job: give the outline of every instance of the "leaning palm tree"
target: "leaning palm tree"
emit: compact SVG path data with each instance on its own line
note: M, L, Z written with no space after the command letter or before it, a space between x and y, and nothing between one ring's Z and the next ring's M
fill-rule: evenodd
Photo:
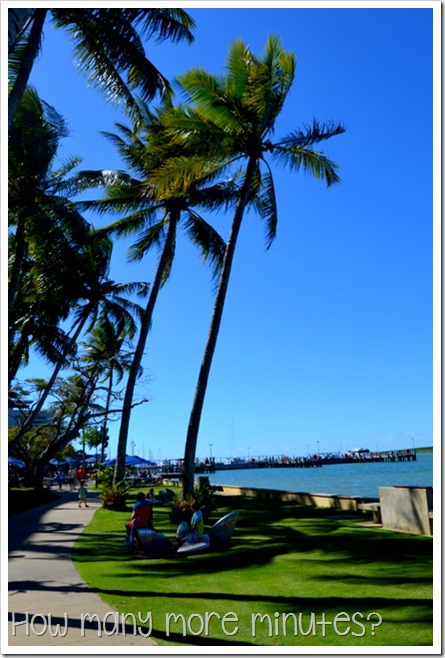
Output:
M183 483L185 493L192 493L194 481L194 466L200 423L211 365L216 346L238 236L246 209L251 206L266 223L267 247L275 238L278 214L270 159L286 165L293 171L303 170L331 185L338 182L337 165L312 146L345 131L341 125L321 125L315 120L311 126L295 130L283 138L272 141L276 122L294 80L295 60L292 52L285 52L279 39L269 36L263 56L259 58L240 40L233 43L229 50L226 75L215 76L202 69L192 69L179 77L178 81L187 99L183 105L172 109L164 121L170 140L170 155L165 154L165 161L156 174L154 181L165 193L181 184L184 190L197 181L203 172L222 172L237 165L242 167L242 180L232 224L223 259L209 332L200 369L187 432L184 460Z
M89 82L100 89L112 101L123 101L130 113L137 109L132 93L136 88L146 101L152 100L157 94L165 95L171 89L168 81L147 58L142 40L143 36L159 41L169 39L175 43L182 41L193 42L192 31L195 25L193 20L183 9L161 8L140 9L128 8L105 8L58 9L42 8L30 10L9 10L9 53L16 66L15 79L9 97L9 125L13 120L28 82L35 59L39 53L46 19L50 16L55 27L66 30L75 43L75 54L79 68L89 76Z
M70 330L66 332L63 348L54 360L52 374L44 384L37 402L24 419L14 440L14 445L19 442L24 434L30 429L57 381L60 371L71 363L77 354L78 342L83 334L91 332L96 323L102 323L106 317L113 322L117 333L133 336L136 330L136 320L141 320L142 310L139 304L131 299L134 295L145 297L148 291L148 285L144 282L116 283L108 278L112 248L111 242L105 237L92 233L89 246L84 251L82 269L78 271L78 278L81 279L83 291L72 307L69 319L71 323ZM43 356L48 352L48 346L40 344L46 342L43 336L38 346ZM48 343L51 339L51 334L45 338Z
M57 163L60 140L68 134L64 119L55 109L40 99L33 87L28 87L9 134L8 147L8 215L10 229L9 240L8 313L9 383L14 378L20 366L26 364L31 341L50 363L58 361L67 348L66 333L60 327L79 300L90 296L90 288L95 286L95 275L102 277L108 266L111 246L108 241L93 234L91 227L75 206L71 197L85 190L103 183L104 177L93 172L72 174L72 169L81 163L81 158L71 157L61 165Z
M101 453L100 462L104 461L104 451L108 432L107 431L114 386L122 381L124 374L130 370L133 355L131 351L124 350L125 343L134 336L133 326L128 334L124 331L118 331L115 323L106 315L94 326L84 345L84 355L80 358L82 362L93 368L100 367L101 377L97 388L105 386L105 397L104 414L101 426L100 435Z
M117 174L113 183L106 187L106 196L103 200L79 203L81 207L103 212L125 213L125 216L104 229L108 233L121 236L137 233L138 238L130 250L130 259L140 261L154 246L161 250L146 307L142 316L140 330L126 386L119 435L114 478L116 482L123 480L125 472L125 460L133 396L159 292L169 277L174 259L178 226L182 224L186 234L198 248L204 261L210 265L214 277L218 274L225 245L221 237L198 212L197 207L209 210L230 206L235 197L235 187L230 181L206 186L207 180L200 180L200 184L188 187L187 193L170 191L167 196L158 197L156 188L151 184L152 173L159 167L166 144L162 124L162 119L166 110L165 106L154 113L141 106L145 118L141 128L133 130L117 123L122 136L106 133L117 147L131 174Z
M68 316L72 304L82 292L82 279L78 274L83 268L81 261L89 253L90 225L77 210L71 200L73 195L97 184L97 176L80 174L71 175L71 170L80 163L80 158L74 157L55 168L60 140L68 134L64 120L56 110L41 100L35 90L29 86L24 95L23 100L10 131L8 146L8 183L9 255L8 319L9 325L10 381L14 377L27 349L28 337L42 329L40 337L47 337L46 344L55 354L62 346L62 333L55 328Z

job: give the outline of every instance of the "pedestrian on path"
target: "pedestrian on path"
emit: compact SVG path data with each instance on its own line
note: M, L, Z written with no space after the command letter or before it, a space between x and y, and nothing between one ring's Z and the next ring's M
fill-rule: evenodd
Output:
M65 480L65 475L61 468L59 468L57 475L57 480L59 487L60 492L62 489L62 485L64 484Z
M68 482L70 487L70 491L74 491L75 489L75 483L76 473L75 469L71 466L68 471Z
M77 470L77 478L80 484L81 481L86 479L86 472L84 466L80 466Z
M87 491L84 480L81 480L79 490L79 509L81 506L83 501L85 507L88 507L87 500Z

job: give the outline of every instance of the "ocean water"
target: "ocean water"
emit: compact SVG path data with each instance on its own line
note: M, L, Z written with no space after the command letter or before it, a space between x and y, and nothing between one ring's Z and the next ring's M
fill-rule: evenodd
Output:
M229 485L313 493L322 493L379 498L379 486L433 486L433 453L418 453L416 462L386 462L324 465L320 468L294 468L250 469L226 471L217 471L209 476L211 485Z

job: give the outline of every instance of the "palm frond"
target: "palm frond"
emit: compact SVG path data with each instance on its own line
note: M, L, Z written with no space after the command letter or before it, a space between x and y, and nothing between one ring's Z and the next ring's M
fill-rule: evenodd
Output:
M136 16L131 15L128 17L134 25L140 25L142 31L147 37L153 38L158 41L170 40L174 43L185 41L189 43L193 42L194 38L191 30L195 28L196 24L192 17L182 9L167 8L169 9L152 8L148 10L123 9L124 15L128 12L138 13Z
M275 147L272 155L276 159L288 166L291 170L298 171L301 169L317 178L326 181L327 186L340 182L340 178L336 170L340 167L322 153L303 147L298 146L292 147L280 147Z
M227 58L226 64L227 78L226 84L228 93L233 97L241 100L246 93L249 86L251 66L255 58L251 51L241 39L237 39L231 44Z
M278 220L278 210L273 177L268 163L264 161L264 163L268 169L267 173L262 175L260 192L255 199L253 203L254 208L266 224L266 249L269 249L276 235Z
M345 127L340 123L329 122L325 123L320 123L318 120L314 119L312 125L304 126L304 130L299 129L292 132L286 137L278 142L278 146L285 146L290 148L299 147L303 147L304 148L341 134L345 132Z
M140 261L152 247L156 247L160 248L165 237L165 230L166 220L164 219L142 231L139 238L129 249L129 261Z
M295 70L295 58L293 52L285 52L280 39L271 35L267 41L264 54L260 64L257 68L258 78L253 86L251 97L260 112L260 128L262 136L273 131L275 122L283 107L294 80Z
M50 172L49 180L49 184L65 177L82 162L82 158L79 156L71 156L66 159L59 168Z
M223 239L217 231L199 215L191 209L188 209L187 218L184 222L184 230L193 243L198 247L202 256L204 262L209 265L212 274L212 278L216 279L220 272L226 244Z
M190 103L194 103L199 109L201 117L210 122L225 132L231 130L239 128L239 119L230 110L227 103L228 96L224 84L224 78L209 74L204 68L193 68L182 75L177 77L177 80Z
M209 162L209 160L204 154L193 158L181 156L171 158L163 163L156 172L153 172L152 179L157 188L157 195L160 200L187 193L193 185L198 184L204 177L209 181L224 173L225 169L231 165L233 161L221 162Z

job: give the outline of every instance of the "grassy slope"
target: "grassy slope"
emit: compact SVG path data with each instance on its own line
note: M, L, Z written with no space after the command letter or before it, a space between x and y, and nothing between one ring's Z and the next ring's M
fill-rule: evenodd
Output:
M129 514L98 510L92 522L75 545L74 560L82 576L112 608L120 612L152 616L152 637L160 644L240 646L287 646L300 645L323 646L396 646L432 644L432 539L363 527L354 519L344 519L331 510L300 507L293 504L275 504L251 499L220 497L220 510L214 514L215 519L231 509L241 509L240 521L228 551L198 554L187 558L159 559L139 559L127 553L124 544L124 524ZM203 619L206 613L217 612L221 617L230 612L236 613L238 623L226 624L226 634L216 616L210 618L208 634L200 630L200 619L194 616L184 638L181 623L172 623L170 636L166 638L166 614L200 615ZM168 508L155 508L156 527L170 537L174 536L174 527L170 524ZM337 613L356 614L355 621L338 624L336 633L332 624L317 624L308 635L301 634L311 628L311 622L333 622ZM255 636L252 627L252 615L268 613L270 621L257 622ZM293 618L289 617L285 635L282 623L282 614L295 613L297 621L296 635ZM372 623L378 621L377 614L367 618L373 611L380 614L383 622L373 630ZM239 630L233 635L228 635L237 625Z

